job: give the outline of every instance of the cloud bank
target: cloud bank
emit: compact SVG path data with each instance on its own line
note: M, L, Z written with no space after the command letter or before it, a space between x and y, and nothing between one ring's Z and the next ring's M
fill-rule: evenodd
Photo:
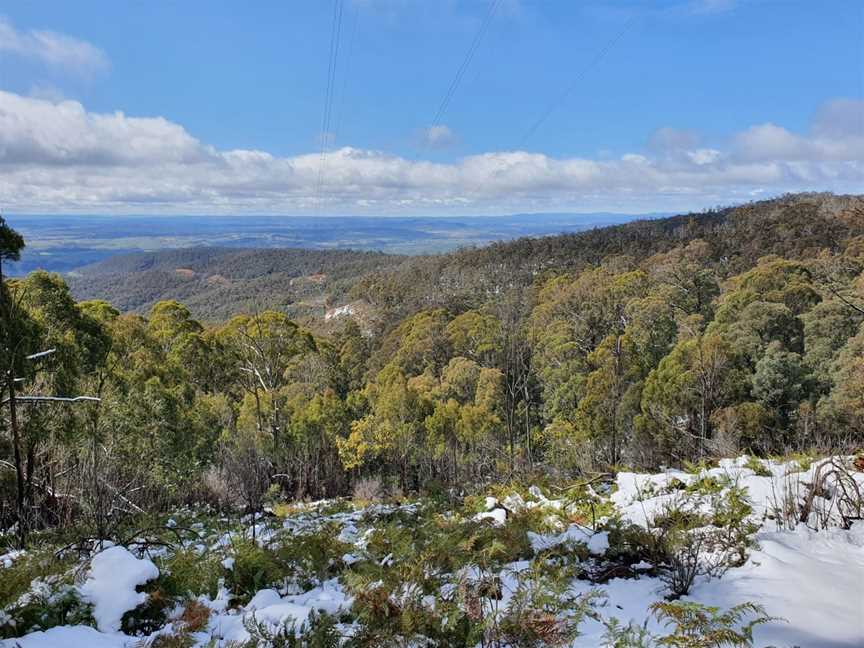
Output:
M281 158L259 150L219 150L195 138L184 127L160 117L130 117L121 112L106 114L89 112L79 102L28 97L0 91L0 194L4 210L20 213L157 213L414 214L606 209L622 211L675 210L739 201L764 194L802 190L860 191L864 178L864 101L834 100L819 108L807 132L795 133L773 123L759 124L731 136L721 148L704 147L698 133L664 128L649 136L646 148L613 159L557 158L529 151L496 151L465 157L450 163L408 159L378 151L343 147L328 154L318 194L320 153Z

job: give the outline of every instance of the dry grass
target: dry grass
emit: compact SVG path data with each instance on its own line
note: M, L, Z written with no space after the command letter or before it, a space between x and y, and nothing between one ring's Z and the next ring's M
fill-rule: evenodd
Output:
M184 630L188 632L199 632L206 628L210 617L211 611L209 607L194 599L187 601L179 620Z

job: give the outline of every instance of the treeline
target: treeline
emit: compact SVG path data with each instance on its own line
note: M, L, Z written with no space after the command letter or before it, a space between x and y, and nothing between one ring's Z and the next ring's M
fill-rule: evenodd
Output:
M204 326L178 301L161 301L145 316L121 313L104 300L75 302L61 277L43 272L2 282L2 421L0 431L0 528L17 531L21 544L30 530L55 525L81 525L84 532L104 537L124 515L194 500L258 510L269 490L291 497L326 497L349 493L356 482L372 478L401 491L458 488L535 471L570 475L627 466L651 468L744 451L762 455L815 447L846 448L864 441L864 298L864 211L860 199L804 196L753 209L750 222L734 211L707 215L704 238L673 234L654 243L663 250L618 254L509 277L506 259L495 270L463 275L465 291L451 290L449 299L410 301L423 277L402 276L403 302L397 299L399 273L382 274L358 286L379 311L374 331L346 318L334 333L306 329L276 310L238 315L219 325ZM772 213L772 237L788 257L742 252L734 238L725 254L715 227L743 235ZM3 225L1 259L14 259L24 242ZM826 215L827 229L795 216L803 205ZM791 206L792 218L774 217ZM532 258L518 255L520 268Z

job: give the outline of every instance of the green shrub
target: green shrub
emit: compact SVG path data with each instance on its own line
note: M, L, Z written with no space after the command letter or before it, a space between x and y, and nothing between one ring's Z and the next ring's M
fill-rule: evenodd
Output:
M31 584L38 579L49 581L61 579L75 563L70 559L57 559L50 551L31 551L17 558L9 568L0 568L0 610L12 604L31 589ZM67 576L64 580L71 582L71 576Z
M660 575L669 588L671 598L676 598L686 595L698 575L721 577L729 568L742 565L747 559L747 551L753 544L751 537L759 525L749 520L752 508L744 490L739 487L733 487L709 497L707 507L712 513L706 514L697 511L701 504L705 504L703 499L680 498L670 502L654 519L652 532L664 556L661 562L665 565Z
M244 626L251 638L245 642L238 644L232 644L230 648L259 648L263 646L270 648L338 648L340 636L336 627L336 619L328 614L312 612L308 621L303 623L298 629L296 623L284 624L275 626L267 623L258 621L253 613L244 620Z
M671 634L657 635L648 631L646 625L639 626L632 623L624 626L615 618L606 621L603 648L753 648L753 628L776 619L767 616L761 606L751 603L743 603L723 612L718 608L691 602L656 602L648 608L656 619L672 630Z
M707 606L692 602L656 602L650 606L651 613L667 627L675 627L671 634L659 638L658 645L676 648L750 648L753 644L753 629L757 626L776 619L766 615L763 607L749 602L735 606L724 612L716 607Z
M219 581L225 571L218 556L210 552L200 554L190 549L178 551L167 558L157 561L160 572L159 583L161 588L167 596L179 598L194 597L204 595L214 598L218 591Z
M277 557L272 551L265 549L250 541L242 541L233 546L234 565L226 578L226 584L241 602L246 602L257 592L262 589L280 584L285 578L283 567Z
M518 575L516 588L501 617L495 621L492 630L493 637L514 648L534 648L569 645L579 634L579 626L589 614L593 614L592 605L602 594L596 591L581 595L572 594L570 574L565 571L540 570L535 567Z
M744 467L753 471L755 475L763 477L769 477L773 474L765 465L762 460L759 459L752 455L748 455L747 460Z
M146 601L124 614L121 620L121 630L126 634L133 636L139 636L148 635L164 627L168 621L168 617L175 603L174 599L166 594L160 587L160 583L156 580L149 582L140 588L147 593Z
M20 557L9 568L0 568L0 638L18 636L26 631L44 630L69 623L93 625L91 606L80 600L76 589L72 586L74 561L70 558L58 559L49 551L34 550Z
M68 584L55 585L38 587L29 596L6 608L5 612L10 620L5 624L0 623L0 638L16 637L29 632L44 630L63 625L83 625L96 626L92 614L92 606L80 599L76 588Z
M275 551L276 557L281 564L284 572L289 575L305 589L310 589L322 581L339 575L345 566L341 557L350 550L351 546L338 541L338 526L331 523L316 533L293 535Z
M731 480L725 476L716 476L706 475L691 482L685 489L687 493L707 495L711 495L719 493L724 489L731 485Z
M603 641L602 648L654 648L657 646L656 637L649 632L647 628L647 621L642 625L635 624L631 621L625 626L616 618L612 618L604 622L606 628L603 637Z

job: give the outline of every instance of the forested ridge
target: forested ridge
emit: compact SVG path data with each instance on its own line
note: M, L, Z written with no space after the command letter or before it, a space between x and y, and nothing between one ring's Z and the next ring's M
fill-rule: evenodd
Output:
M864 234L864 223L859 215L860 197L825 194L797 194L764 201L665 218L646 220L551 237L525 238L461 250L451 254L410 260L403 265L372 272L357 284L353 292L401 313L430 304L450 306L457 309L481 304L490 297L514 287L532 285L539 275L578 271L622 256L629 263L641 264L657 254L666 252L698 239L705 245L699 262L710 266L720 280L752 267L761 257L772 254L793 260L812 257L824 250L837 254L851 238Z
M64 524L116 524L118 510L147 510L189 501L220 501L229 492L251 510L259 509L269 488L296 498L344 495L360 480L374 479L405 492L454 487L540 471L572 476L624 466L657 467L742 451L763 455L813 447L849 448L862 441L864 414L864 203L860 197L802 194L699 214L629 224L558 237L519 240L446 255L403 259L340 251L344 299L363 300L374 315L359 322L348 316L323 324L311 317L301 327L280 310L254 310L205 326L178 300L158 301L145 316L121 312L106 300L75 301L61 276L40 272L2 282L3 415L0 442L0 529L15 529L22 542L30 531ZM326 257L318 252L292 252L296 276L317 271ZM153 264L153 256L142 255L102 267L106 277ZM235 251L220 260L227 273L242 275L252 252ZM14 259L24 242L4 224L3 260ZM279 272L285 251L255 251L253 258ZM179 254L193 272L218 252L203 250Z

